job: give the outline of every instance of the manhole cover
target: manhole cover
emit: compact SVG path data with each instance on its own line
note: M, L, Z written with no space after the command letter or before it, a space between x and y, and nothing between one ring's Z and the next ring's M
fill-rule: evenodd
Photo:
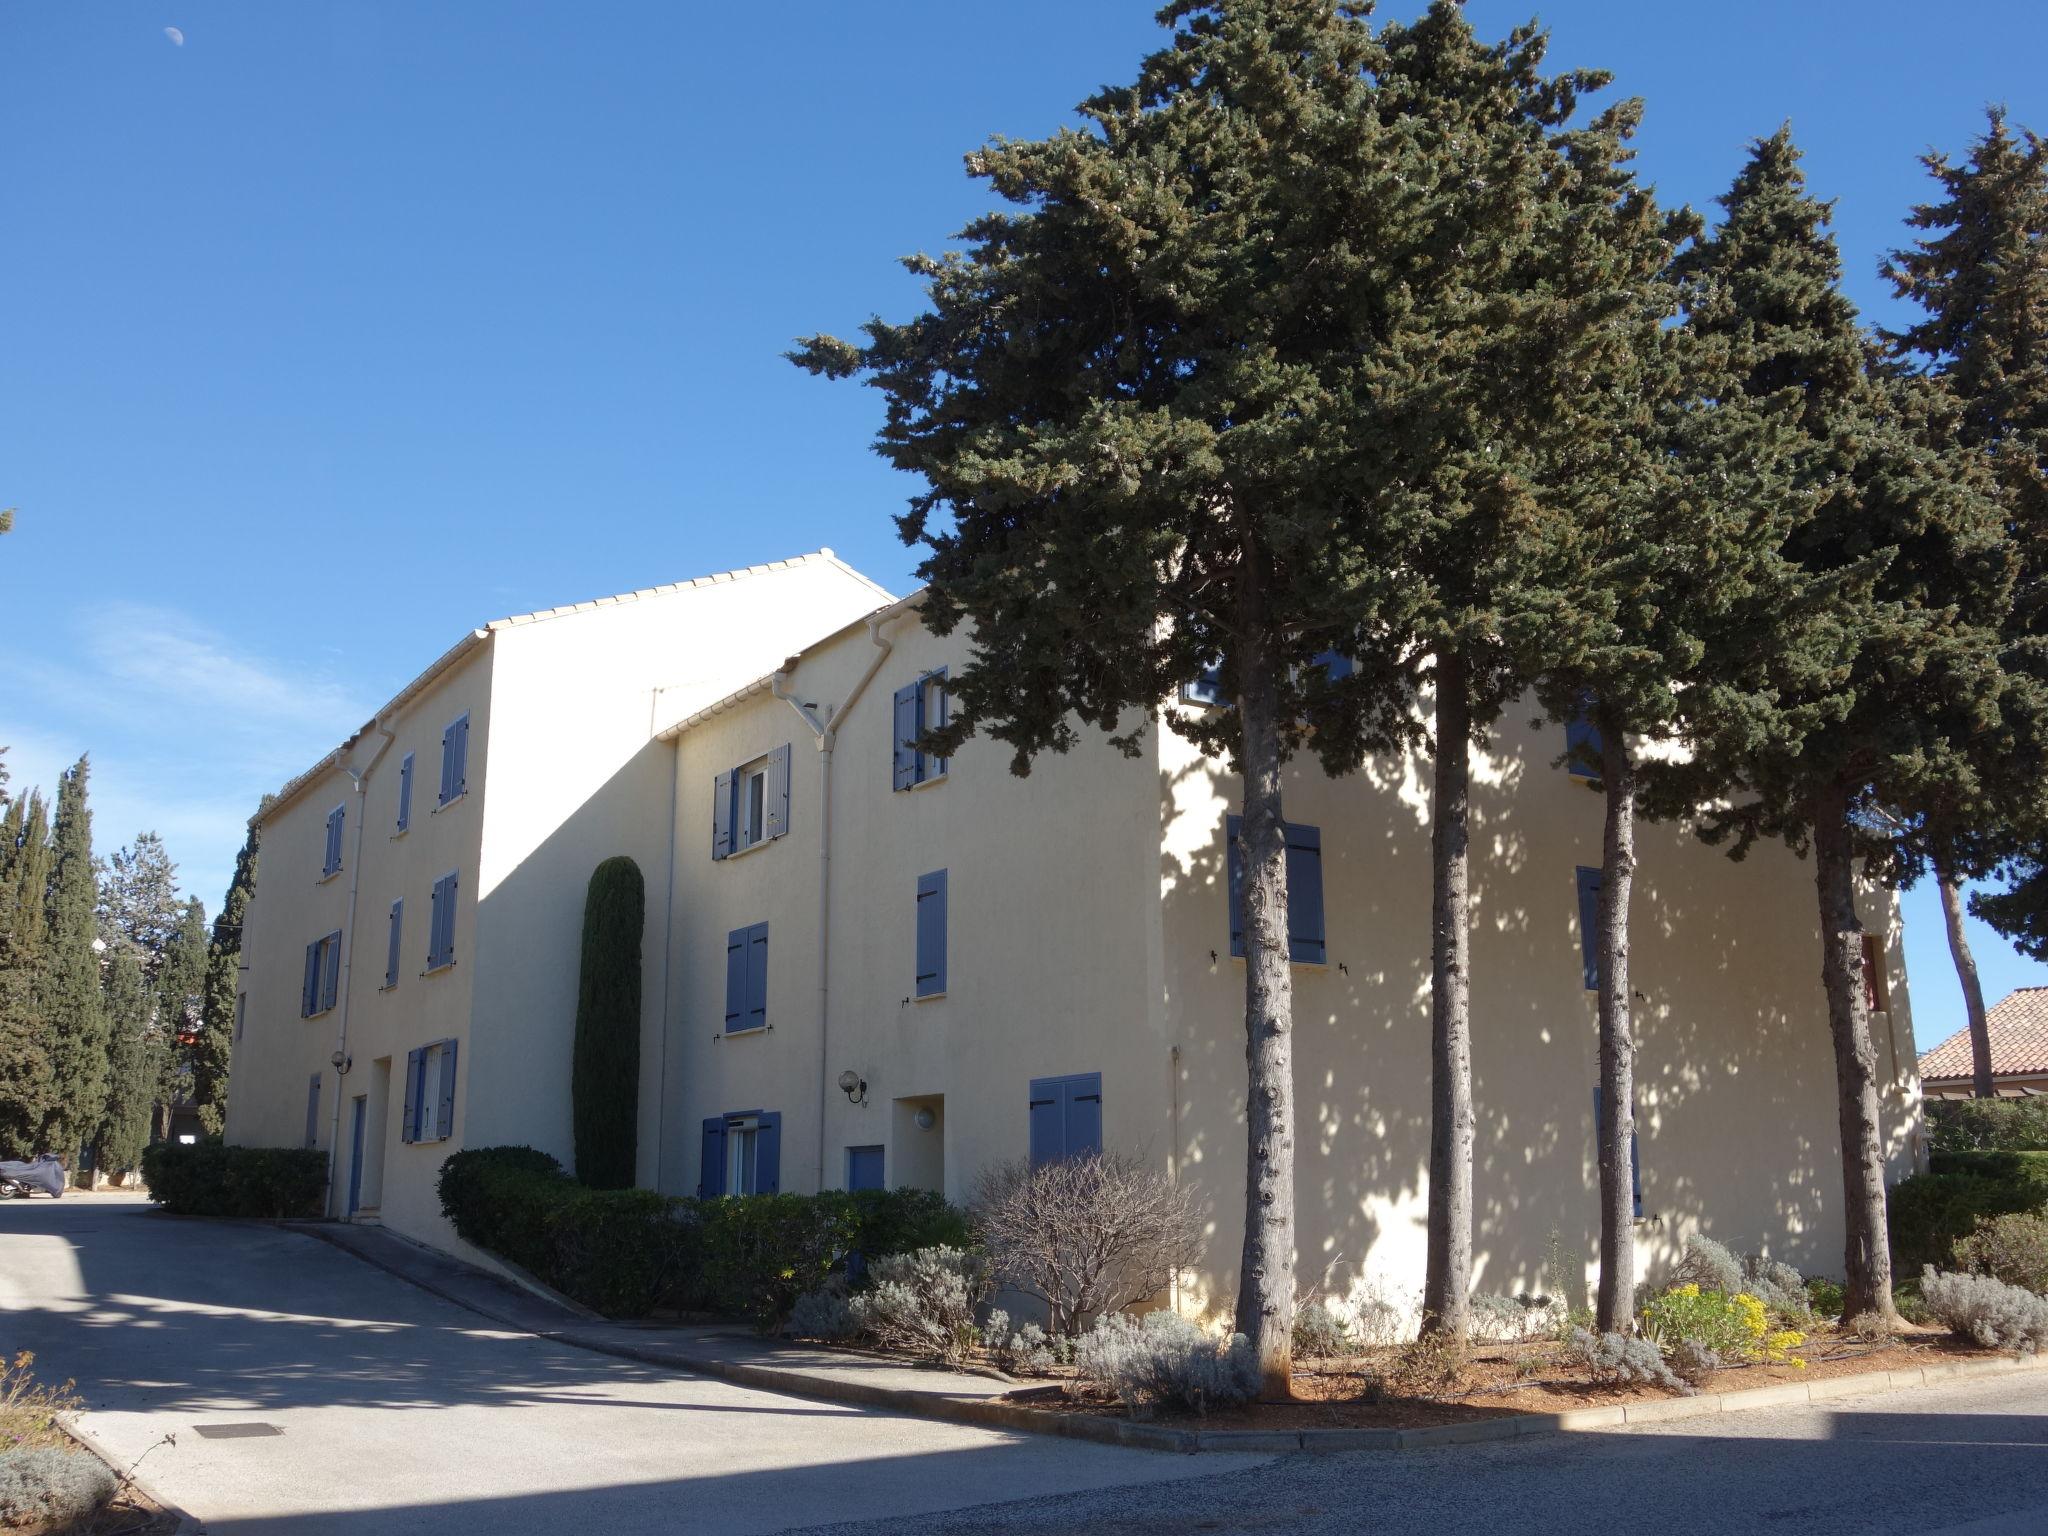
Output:
M265 1422L242 1422L194 1426L195 1432L203 1438L246 1438L282 1435L283 1431L280 1427Z

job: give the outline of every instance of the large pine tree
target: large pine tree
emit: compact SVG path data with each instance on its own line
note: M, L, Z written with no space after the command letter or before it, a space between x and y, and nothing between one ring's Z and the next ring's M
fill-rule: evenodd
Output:
M1717 634L1680 692L1683 725L1695 754L1689 769L1667 779L1695 806L1735 788L1703 818L1703 832L1741 855L1760 837L1780 838L1812 856L1822 949L1821 967L1836 1068L1845 1225L1846 1314L1892 1311L1878 1077L1862 975L1864 932L1855 903L1859 858L1872 875L1892 875L1898 845L1880 829L1882 817L1906 815L1974 780L1999 739L1998 620L2010 598L2012 568L2001 522L1966 458L1943 451L1923 389L1873 371L1869 341L1843 293L1828 207L1808 195L1789 130L1759 142L1725 198L1723 223L1679 262L1695 335L1730 348L1743 392L1754 401L1783 400L1796 411L1794 455L1779 491L1796 521L1780 550L1781 598L1747 607Z
M1985 131L1959 164L1940 152L1923 157L1939 196L1913 209L1907 223L1925 234L1911 246L1894 253L1883 268L1898 294L1921 307L1919 322L1884 335L1893 358L1943 384L1955 402L1955 440L1988 462L2007 526L2022 558L2020 583L2007 625L2006 662L2013 681L2005 712L2022 720L2038 716L2041 684L2048 676L2048 144L2033 132L2008 126L2003 110L1993 109ZM1986 804L1950 806L1909 831L1922 835L1941 890L1952 952L1964 992L1977 1096L1992 1096L1990 1044L1981 987L1962 925L1963 877L2004 862L2008 888L1975 902L1981 914L2040 953L2048 946L2048 880L2041 871L2048 840L2048 781L2038 749L2014 752L1998 766Z
M46 951L47 923L46 903L50 864L48 811L40 793L31 790L26 798L13 796L0 819L0 1156L25 1159L39 1151L43 1125L54 1101L54 1072L35 1006L38 977Z
M178 896L176 868L158 834L145 830L129 847L118 850L100 866L99 935L108 948L127 947L135 954L147 982L153 983L184 915Z
M240 963L244 923L255 888L261 820L272 800L267 795L248 827L246 839L238 853L231 882L212 928L207 950L199 1036L189 1054L192 1096L204 1128L212 1135L224 1130L240 980Z
M35 978L34 1007L50 1056L54 1079L54 1101L44 1119L41 1139L46 1147L71 1162L99 1123L107 1095L108 1035L103 991L95 946L97 890L92 849L92 816L88 799L89 762L83 757L61 778L52 831L51 864L46 903L47 936L44 957Z

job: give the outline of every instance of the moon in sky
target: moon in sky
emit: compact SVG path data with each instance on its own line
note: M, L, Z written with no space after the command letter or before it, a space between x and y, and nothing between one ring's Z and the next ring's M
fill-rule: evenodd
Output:
M185 40L183 32L174 25L163 29L165 35L174 46L183 47Z

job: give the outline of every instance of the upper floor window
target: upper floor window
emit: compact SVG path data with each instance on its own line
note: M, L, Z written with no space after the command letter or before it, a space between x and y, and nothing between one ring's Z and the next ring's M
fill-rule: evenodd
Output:
M408 830L414 777L415 754L407 752L401 761L400 766L395 833L402 833Z
M307 944L302 989L302 1016L309 1017L331 1010L337 1001L341 938L339 929Z
M398 984L402 955L403 899L393 900L390 908L387 943L387 968L384 983L384 989L394 988Z
M1862 962L1862 976L1867 1010L1873 1013L1888 1012L1889 1004L1884 938L1877 934L1865 933L1861 940Z
M1299 964L1324 964L1327 954L1319 828L1287 822L1284 826L1287 859L1289 961ZM1245 955L1244 874L1240 837L1242 818L1233 814L1226 821L1230 915L1230 953L1239 959Z
M915 744L926 732L942 728L948 723L950 712L946 669L940 667L895 692L893 710L893 789L904 790L945 776L950 760L920 751Z
M730 931L726 951L726 999L724 1027L727 1034L766 1027L766 983L768 974L769 926L766 921Z
M459 881L457 872L450 872L435 882L432 893L429 923L429 949L427 969L433 971L454 964L454 939Z
M1220 660L1203 665L1195 680L1183 685L1181 692L1184 701L1208 707L1221 707L1229 703L1222 681L1222 665Z
M465 711L443 730L441 776L437 806L445 806L466 793L467 746L469 735L469 715Z
M914 994L920 998L942 996L947 989L947 871L941 870L919 876L916 889L915 958Z
M342 866L342 853L346 806L342 805L331 810L326 820L326 836L322 875L323 879L331 877L338 873Z
M1602 740L1593 715L1595 699L1589 691L1577 698L1573 713L1566 723L1567 772L1573 777L1587 782L1599 779L1602 756Z
M787 834L789 822L790 746L785 744L759 758L717 776L714 784L713 859L722 859Z

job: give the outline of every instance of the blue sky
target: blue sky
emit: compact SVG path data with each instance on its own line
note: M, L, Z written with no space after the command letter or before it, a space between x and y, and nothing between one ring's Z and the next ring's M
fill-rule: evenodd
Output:
M907 488L867 450L880 405L873 392L811 380L779 359L793 336L908 312L918 296L894 258L938 246L986 201L960 157L993 134L1043 135L1100 82L1125 79L1160 35L1145 0L711 6L351 3L16 0L0 9L0 338L0 504L20 507L19 531L0 543L0 728L19 787L92 750L102 846L155 827L211 908L256 798L322 753L464 629L489 618L828 546L888 586L907 591L914 563L889 522ZM1670 201L1706 206L1737 170L1745 140L1792 119L1816 189L1837 199L1851 294L1875 318L1897 313L1874 269L1926 184L1914 158L1928 146L1962 147L1993 100L2048 128L2048 8L2027 0L1966 0L1935 15L1919 0L1666 6L1631 0L1560 0L1544 9L1556 63L1603 65L1649 103L1640 167ZM1909 895L1919 1035L1931 1043L1959 1017L1934 903ZM2048 976L1981 929L1976 936L1992 996ZM1492 36L1530 15L1528 1L1473 0L1469 13Z

